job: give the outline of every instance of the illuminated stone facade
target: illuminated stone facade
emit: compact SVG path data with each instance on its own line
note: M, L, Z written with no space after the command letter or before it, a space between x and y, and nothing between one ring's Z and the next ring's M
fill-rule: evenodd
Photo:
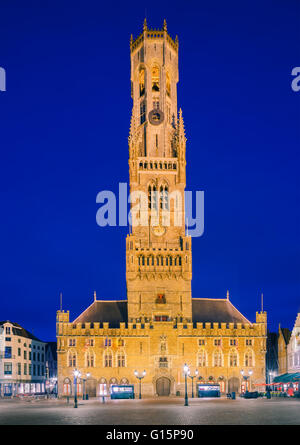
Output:
M82 380L78 390L82 393L84 384L90 396L100 395L101 384L133 382L138 387L134 371L147 371L143 383L143 393L150 395L170 395L183 394L184 385L183 364L188 363L192 374L198 369L200 381L221 383L222 392L245 390L246 380L249 386L265 382L266 324L266 312L257 313L255 323L250 322L230 303L229 294L224 299L192 298L191 286L192 274L192 242L185 229L184 194L186 183L186 140L182 112L177 110L178 56L178 39L173 40L168 33L165 21L162 30L149 30L145 21L143 31L137 39L130 40L131 64L131 91L133 103L129 142L129 160L130 192L138 194L142 191L146 197L146 206L140 205L135 217L147 222L139 225L134 224L126 240L126 265L127 301L101 301L94 297L94 302L74 321L70 321L69 312L57 311L58 370L58 389L60 397L72 391L74 368L78 368L86 381ZM192 382L189 378L189 392Z

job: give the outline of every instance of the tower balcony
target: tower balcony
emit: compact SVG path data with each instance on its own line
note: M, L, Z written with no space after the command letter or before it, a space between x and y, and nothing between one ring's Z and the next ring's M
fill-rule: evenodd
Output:
M138 160L138 171L151 171L149 172L158 171L162 171L175 172L175 174L178 170L178 162L177 158L155 158L143 157L139 157Z

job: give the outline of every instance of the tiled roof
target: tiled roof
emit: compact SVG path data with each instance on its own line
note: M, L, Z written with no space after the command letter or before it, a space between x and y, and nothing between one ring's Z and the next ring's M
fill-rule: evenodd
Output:
M12 322L10 320L6 320L4 321L0 321L0 326L4 325L5 323L9 323L13 325L12 330L13 334L19 336L41 342L43 342L31 333L19 325L18 323Z
M74 323L98 322L102 323L105 322L109 322L110 327L119 327L120 322L128 322L127 304L127 300L120 300L118 301L95 301L81 314L74 320Z
M192 317L194 323L199 322L205 323L206 322L233 323L251 324L233 305L228 299L194 298L192 300Z
M203 322L236 323L251 324L233 305L228 299L218 299L200 298L198 299L192 299L192 304L193 322ZM103 301L95 301L81 314L74 320L74 323L98 322L102 323L107 321L111 327L119 327L119 322L128 322L127 302L126 300L112 301Z

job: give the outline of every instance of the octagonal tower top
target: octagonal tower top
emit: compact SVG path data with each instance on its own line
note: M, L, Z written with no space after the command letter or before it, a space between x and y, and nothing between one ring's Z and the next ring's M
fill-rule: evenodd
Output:
M176 51L178 51L178 36L176 36L175 40L171 37L167 31L167 24L165 19L164 21L162 29L152 29L148 28L146 18L144 21L142 33L135 39L133 39L133 35L131 35L130 42L130 48L131 52L133 52L142 45L142 44L147 38L153 41L162 40L165 38L172 48Z

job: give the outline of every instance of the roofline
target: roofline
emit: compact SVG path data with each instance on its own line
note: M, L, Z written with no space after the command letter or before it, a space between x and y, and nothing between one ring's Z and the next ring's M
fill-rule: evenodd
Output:
M101 302L127 302L127 300L95 300L80 314L79 315L73 322L70 323L76 323L79 317L85 313L90 307L94 305L94 303Z
M94 302L126 302L129 300L125 299L127 300L94 300Z
M192 297L192 300L208 300L212 301L210 300L223 301L230 301L226 298L213 298L205 297L203 298L199 297L201 298L196 297Z
M225 301L229 302L240 315L251 325L253 325L253 323L248 320L232 303L229 299L225 298L209 298L205 297L207 298L192 298L192 300L200 300L221 301Z
M249 324L252 325L253 323L248 320L238 309L234 306L230 300L227 300L238 312L242 317L246 319Z

